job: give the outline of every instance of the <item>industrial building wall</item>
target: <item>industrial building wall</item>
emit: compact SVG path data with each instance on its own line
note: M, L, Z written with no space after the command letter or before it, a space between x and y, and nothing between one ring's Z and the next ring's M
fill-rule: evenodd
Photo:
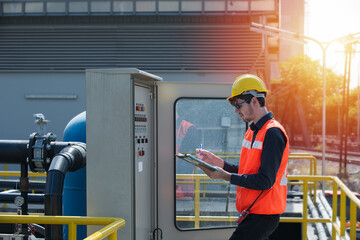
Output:
M96 24L88 23L84 25L79 24L80 19L75 19L73 24L61 24L60 19L54 24L19 24L13 24L3 25L0 29L0 70L83 70L89 68L107 68L111 67L134 68L134 67L149 71L159 70L176 71L205 71L209 70L246 72L264 68L264 60L261 35L250 31L248 22L241 23L240 19L249 20L245 18L236 18L237 22L233 23L223 20L219 23L203 23L195 18L194 23L183 20L176 24L167 23L147 22L143 19L140 24L120 24L108 23Z
M0 36L0 99L2 103L0 109L3 116L0 120L0 124L6 126L11 118L11 125L17 128L2 128L1 139L26 139L31 132L39 130L33 121L33 114L41 112L51 121L46 129L57 134L60 141L66 125L71 118L85 110L85 69L100 68L138 68L162 77L166 81L221 82L232 82L235 77L243 73L263 71L265 63L261 35L249 30L250 17L242 16L230 17L100 17L10 17L1 19Z
M38 113L43 113L50 122L47 125L47 131L55 133L58 137L58 141L63 139L63 132L66 125L73 117L85 110L85 72L81 71L77 72L61 71L55 72L14 72L0 73L0 110L1 114L0 123L2 127L0 134L0 139L28 139L29 135L34 132L39 130L38 126L34 123L33 114ZM204 72L176 72L154 71L153 73L164 78L163 80L177 82L187 81L206 82L217 82L220 78L222 82L231 83L238 74L237 72L218 72L214 71Z
M5 73L3 71L0 75L0 114L1 112L0 123L1 127L0 134L0 139L28 139L30 134L40 129L35 123L33 118L33 114L42 112L49 121L46 128L47 132L52 132L58 136L58 140L62 140L63 136L63 132L66 125L73 117L85 110L85 74L80 72L79 73L59 72L9 72Z

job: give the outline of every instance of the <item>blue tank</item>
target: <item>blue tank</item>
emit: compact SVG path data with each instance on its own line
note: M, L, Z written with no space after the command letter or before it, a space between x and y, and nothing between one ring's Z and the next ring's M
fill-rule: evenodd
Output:
M74 172L67 172L65 177L63 197L63 216L86 216L86 167L85 167ZM86 112L84 111L76 116L69 122L65 128L63 142L81 142L86 143ZM86 226L77 226L77 239L83 239L87 237L87 233ZM66 224L64 227L64 239L68 239L68 229Z

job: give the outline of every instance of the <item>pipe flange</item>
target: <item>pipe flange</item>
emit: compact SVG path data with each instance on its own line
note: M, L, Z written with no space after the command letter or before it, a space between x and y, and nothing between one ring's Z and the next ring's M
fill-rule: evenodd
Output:
M42 136L41 137L38 133L34 133L30 135L30 137L28 147L28 161L30 168L32 172L44 172L48 170L51 162L51 160L49 157L49 152L51 149L51 142L55 141L56 140L56 136L52 133L47 133L46 135Z

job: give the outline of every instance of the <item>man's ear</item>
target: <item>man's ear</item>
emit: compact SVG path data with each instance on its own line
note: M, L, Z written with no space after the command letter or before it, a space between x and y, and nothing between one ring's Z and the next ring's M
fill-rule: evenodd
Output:
M255 97L254 96L251 100L251 102L255 103L254 104L258 102L258 99Z

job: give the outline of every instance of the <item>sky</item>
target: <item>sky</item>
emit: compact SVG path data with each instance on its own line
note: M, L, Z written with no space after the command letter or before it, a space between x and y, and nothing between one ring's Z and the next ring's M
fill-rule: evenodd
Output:
M359 33L357 36L360 38L360 0L305 0L306 4L305 13L305 35L316 39L322 42L329 42L340 37L351 34ZM344 74L344 49L343 45L336 43L332 43L326 52L327 56L326 60L327 62L326 66L334 69L338 74ZM360 48L360 42L356 46L357 52L352 59L351 68L351 82L350 87L353 88L358 85L360 73ZM305 48L305 52L314 59L322 59L322 53L319 46L317 44L309 42Z

